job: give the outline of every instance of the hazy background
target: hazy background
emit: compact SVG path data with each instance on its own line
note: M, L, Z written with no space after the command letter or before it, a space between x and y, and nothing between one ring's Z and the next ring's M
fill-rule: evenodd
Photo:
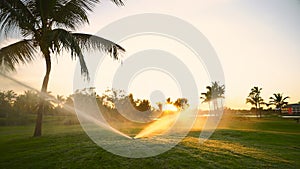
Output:
M195 0L188 1L166 0L162 1L156 0L149 1L131 0L127 0L124 7L119 8L108 1L104 1L94 9L94 13L90 13L90 24L79 29L78 32L95 33L103 27L123 17L135 14L148 13L159 13L171 15L184 20L195 26L201 32L206 36L216 51L222 64L225 76L226 86L226 106L233 108L250 108L251 106L245 104L245 99L253 86L263 87L262 96L266 101L274 93L280 92L291 97L288 101L291 103L300 101L300 80L299 76L300 68L300 2L296 0L282 1L284 0L221 0L217 1ZM74 69L76 63L71 61L70 56L66 55L52 57L53 66L49 86L49 90L54 94L60 94L67 95L72 93ZM35 63L19 67L16 73L10 73L11 76L35 88L40 89L45 70L44 60L38 58ZM148 98L148 92L142 91L143 87L138 87L139 82L145 82L145 79L141 78L136 80L133 84L132 90L137 96ZM1 78L0 89L2 90L13 89L21 92L24 88L17 87L7 79ZM108 74L99 77L99 90L103 90L108 87L111 76ZM202 72L198 72L200 78L196 80L199 85L199 92L205 92L205 86L209 84L205 77L201 78ZM135 47L136 41L126 44L122 44L125 49L130 53ZM153 36L151 41L144 42L142 46L151 48L151 45L155 45L157 42ZM119 62L106 61L108 67L116 67L120 66ZM4 40L2 36L0 46L1 47L15 40L15 39ZM173 85L166 95L172 95L169 93L179 93ZM169 83L165 86L172 86L173 81ZM176 51L176 44L173 49ZM161 75L152 75L156 77Z

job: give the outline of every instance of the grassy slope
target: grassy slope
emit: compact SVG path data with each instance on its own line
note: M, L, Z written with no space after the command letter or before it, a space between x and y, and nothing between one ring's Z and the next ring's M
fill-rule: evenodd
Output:
M40 138L31 138L33 126L5 127L0 127L0 168L5 168L9 169L14 168L300 168L300 125L291 120L273 118L260 120L252 119L241 119L237 120L227 119L223 121L219 128L214 134L211 139L203 144L199 144L198 140L199 132L191 132L188 137L174 148L165 153L155 157L140 159L132 159L116 156L104 150L93 143L81 129L78 125L69 126L45 124L44 131L45 135Z

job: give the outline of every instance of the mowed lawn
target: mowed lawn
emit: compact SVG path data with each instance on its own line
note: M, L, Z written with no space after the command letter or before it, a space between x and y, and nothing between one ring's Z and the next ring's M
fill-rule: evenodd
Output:
M225 118L222 121L219 127L210 139L203 144L198 143L199 131L193 131L180 143L172 149L158 156L141 159L133 159L121 157L110 153L94 144L84 132L79 125L59 125L59 123L49 122L44 124L44 135L39 138L35 138L31 137L34 125L22 126L0 127L0 169L11 169L18 168L23 169L30 168L34 169L39 168L86 168L90 169L97 168L167 168L240 168L277 168L281 169L300 168L300 125L295 122L296 121L277 118L266 118L262 119L250 118Z

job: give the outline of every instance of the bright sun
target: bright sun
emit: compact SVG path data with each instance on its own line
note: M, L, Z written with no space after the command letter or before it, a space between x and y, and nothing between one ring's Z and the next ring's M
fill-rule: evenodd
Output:
M163 106L163 110L166 111L178 111L177 107L172 104L166 104Z

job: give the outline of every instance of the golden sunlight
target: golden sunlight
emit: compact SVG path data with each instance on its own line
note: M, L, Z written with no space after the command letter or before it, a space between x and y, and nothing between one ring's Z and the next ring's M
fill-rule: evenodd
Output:
M165 104L163 107L163 111L178 111L177 107L172 104Z

